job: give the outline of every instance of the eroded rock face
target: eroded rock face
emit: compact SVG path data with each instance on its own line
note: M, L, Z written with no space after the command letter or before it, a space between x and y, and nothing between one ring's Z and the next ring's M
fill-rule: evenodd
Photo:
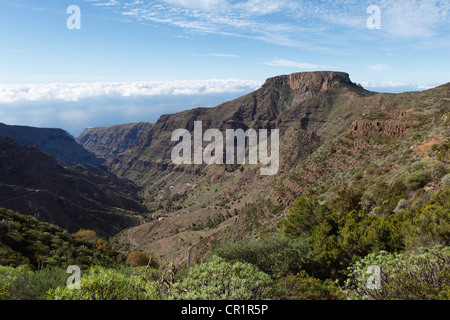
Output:
M76 139L77 142L89 151L93 153L100 158L108 159L115 155L126 152L136 146L139 142L140 138L152 128L154 124L152 123L146 123L135 123L104 127L89 128L84 130L82 134Z
M292 90L297 91L299 90L304 92L311 91L315 92L324 91L335 85L339 83L353 84L349 77L348 73L340 72L332 72L324 71L322 72L304 72L296 73L288 75L283 75L274 77L267 79L263 87L266 87L272 85L289 85Z
M412 124L407 121L395 120L358 120L353 122L350 130L352 135L356 136L361 137L372 135L377 133L381 133L386 135L392 138L402 137L406 134L407 128Z

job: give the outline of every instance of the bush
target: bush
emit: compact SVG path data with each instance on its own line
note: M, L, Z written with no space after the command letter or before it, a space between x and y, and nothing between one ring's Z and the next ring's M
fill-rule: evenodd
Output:
M354 263L349 269L349 274L345 286L345 292L351 299L366 299L389 300L397 299L406 300L441 299L450 299L450 247L439 246L435 246L430 248L421 248L418 253L404 254L389 253L385 251L370 254L361 260ZM370 277L372 276L368 271L369 266L376 266L380 268L380 289L372 289L367 285Z
M303 196L295 200L289 209L289 212L285 219L280 222L284 230L284 234L288 237L293 238L298 238L310 233L313 228L322 224L325 218L330 215L331 210L327 206L319 205L317 199L313 198L310 199Z
M122 273L117 270L104 268L96 266L90 268L86 274L82 275L80 283L81 290L70 289L65 286L54 289L48 291L45 297L49 300L156 300L160 299L158 287L154 281L145 278L147 274L137 275L131 275Z
M98 237L95 231L82 229L75 233L74 235L88 240L96 244Z
M11 288L14 284L16 280L21 278L31 272L29 268L25 266L20 266L16 268L9 266L0 266L0 300L10 299L10 294Z
M277 281L277 297L282 300L343 300L345 296L341 289L334 282L329 279L322 281L308 275L305 271L301 271L300 273L283 278Z
M66 283L68 275L64 270L52 268L45 268L34 272L30 271L22 274L18 277L15 280L11 285L8 299L17 300L40 300L44 299L46 291L56 288Z
M270 276L260 271L254 266L247 263L238 262L231 264L221 258L214 255L210 261L197 265L189 269L186 277L176 282L170 289L169 298L174 299L201 300L248 300L267 299L272 297L273 291L273 281Z
M240 261L249 263L258 267L259 269L275 278L297 273L304 269L310 274L320 275L320 269L321 261L320 256L315 254L307 239L302 238L298 239L289 239L277 234L270 234L262 237L256 241L252 242L246 241L241 241L233 243L229 243L216 249L215 252L218 256L225 258L227 261L234 262Z
M126 261L126 264L132 267L146 266L150 263L150 267L154 268L155 269L159 269L159 264L156 258L152 255L148 255L147 253L140 251L133 251L128 254Z
M411 190L416 190L423 187L429 182L431 181L431 175L425 171L419 170L420 171L413 172L408 175L405 179L405 185Z

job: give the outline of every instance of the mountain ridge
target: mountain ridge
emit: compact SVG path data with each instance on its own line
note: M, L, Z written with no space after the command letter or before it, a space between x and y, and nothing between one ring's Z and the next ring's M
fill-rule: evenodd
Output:
M52 128L40 128L27 126L7 125L3 123L0 123L0 136L7 136L17 141L19 144L29 146L35 145L43 152L56 158L59 164L66 166L73 166L81 163L96 166L102 165L105 161L104 159L97 158L94 154L88 151L80 145L76 143L75 139L66 131L62 129Z
M118 179L114 175L96 167L85 165L80 165L73 167L63 167L59 165L56 159L42 152L35 146L22 146L9 137L0 136L0 206L20 213L30 215L36 218L59 226L71 232L75 232L81 229L92 229L102 236L111 236L125 228L136 224L138 220L136 213L141 213L145 211L137 195L138 187L126 180Z

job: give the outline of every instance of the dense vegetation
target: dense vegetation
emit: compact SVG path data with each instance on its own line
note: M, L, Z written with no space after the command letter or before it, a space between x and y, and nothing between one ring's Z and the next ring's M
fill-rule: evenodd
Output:
M185 208L184 200L189 199L202 209L214 207L214 215L190 223L189 232L215 229L233 219L227 226L199 241L194 266L178 270L162 262L150 252L139 251L117 252L109 242L89 229L70 234L61 228L0 208L0 299L60 299L64 300L163 299L305 299L312 300L373 299L450 299L450 184L448 128L450 123L447 110L440 114L434 114L435 120L431 121L429 115L416 116L417 124L411 123L413 129L400 138L392 138L380 132L360 136L344 133L330 139L290 171L273 182L273 191L290 202L279 204L266 195L236 209L240 194L230 193L227 198L220 198L218 188L225 188L221 182L188 188L181 193L172 193L168 186L159 198L146 189L151 213L164 209L169 213ZM77 265L81 268L80 290L67 288L68 265ZM386 114L368 114L365 119L376 121L386 119ZM426 110L426 101L412 99L417 108Z
M358 205L362 193L350 189L342 190L337 197L328 203L319 203L315 197L300 197L291 205L289 214L280 222L280 232L270 233L253 242L245 241L230 242L216 248L212 257L168 279L160 268L157 259L150 254L137 251L114 261L114 252L107 241L99 238L92 231L82 230L71 236L58 228L6 210L2 210L2 243L9 243L10 249L3 245L2 265L0 269L0 299L60 299L64 300L163 299L376 299L450 299L450 263L449 238L450 187L435 193L430 201L419 207L376 216L368 214ZM68 288L65 266L78 263L82 267L79 291ZM374 289L368 286L370 275L369 265L380 269L380 288ZM26 226L32 226L36 232L31 236ZM43 248L39 251L34 250L36 243Z

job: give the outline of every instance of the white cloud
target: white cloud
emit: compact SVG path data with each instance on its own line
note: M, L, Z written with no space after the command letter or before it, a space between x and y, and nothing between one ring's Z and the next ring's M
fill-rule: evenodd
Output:
M137 20L169 25L184 29L189 32L214 33L230 36L246 37L284 46L299 47L316 51L325 49L318 46L318 36L336 34L337 28L347 28L362 32L366 36L385 37L389 39L417 38L425 40L432 36L438 36L442 41L449 29L448 21L450 10L450 2L446 0L381 0L376 3L381 9L381 29L377 33L368 31L366 22L369 17L365 9L374 4L371 0L362 1L352 0L319 1L299 0L175 0L146 1L112 0L108 2L103 1L104 7L113 7L114 11ZM333 48L340 44L338 43L326 43L321 46ZM433 38L432 44L442 43Z
M218 57L236 58L240 58L239 57L238 55L231 54L215 53L211 53L213 54L209 54L209 56Z
M447 0L403 0L397 1L385 0L381 0L380 3L382 22L382 29L394 36L402 38L429 38L438 34L449 27L448 22L450 11L450 2Z
M360 82L363 87L370 90L379 91L383 91L397 93L409 91L420 91L429 89L433 88L437 86L437 84L417 83L397 82L393 81L375 82L364 81Z
M0 85L0 103L4 104L22 101L50 101L54 100L69 101L78 101L85 98L104 97L135 97L156 96L216 94L252 91L256 89L261 85L261 81L233 79L211 79L209 80L195 80L161 81L123 82L61 83L37 84L6 84Z
M374 64L376 65L372 65L368 66L368 70L371 71L380 72L388 70L390 67L390 65L386 64Z
M271 66L286 67L293 67L303 69L318 69L329 68L331 67L317 65L308 63L291 61L292 60L279 59L275 59L269 62L264 62L263 64Z

